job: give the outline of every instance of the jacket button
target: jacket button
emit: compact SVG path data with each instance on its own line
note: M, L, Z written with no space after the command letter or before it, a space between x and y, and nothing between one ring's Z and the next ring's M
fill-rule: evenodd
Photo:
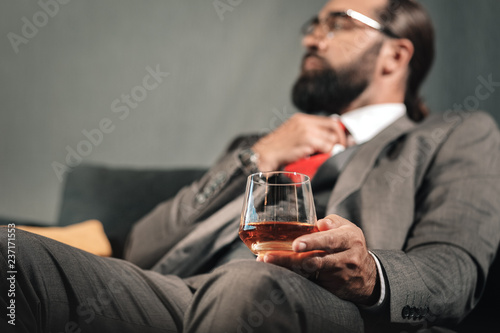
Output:
M422 308L418 307L413 308L415 309L414 313L413 320L416 320L421 319L421 309Z
M198 204L203 204L206 200L207 199L205 195L201 194L199 194L196 196L196 200Z
M205 187L203 191L206 197L210 196L213 191L213 184L211 183L209 184Z
M423 307L420 307L419 310L419 314L418 318L419 320L423 318L424 316L424 311L425 311Z
M215 181L217 185L221 184L222 183L226 180L226 176L227 177L225 172L222 171L220 172L216 175Z
M409 318L410 314L410 308L407 304L402 310L402 318L405 319Z
M415 307L411 307L410 309L410 313L409 318L411 319L415 319L416 315L416 309Z

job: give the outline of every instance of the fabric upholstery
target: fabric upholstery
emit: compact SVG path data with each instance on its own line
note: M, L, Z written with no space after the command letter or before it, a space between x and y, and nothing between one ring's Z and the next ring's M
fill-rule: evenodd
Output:
M159 203L173 196L184 186L202 176L204 169L194 169L146 170L103 167L105 166L81 165L68 174L65 184L60 212L57 225L62 226L78 223L86 220L95 219L103 223L105 232L109 239L112 247L113 257L121 258L127 235L133 223L137 221L149 212Z

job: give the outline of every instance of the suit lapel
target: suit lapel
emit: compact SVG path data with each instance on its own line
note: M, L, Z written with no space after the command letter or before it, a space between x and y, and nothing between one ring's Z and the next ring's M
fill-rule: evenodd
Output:
M397 120L391 125L385 129L371 140L360 146L339 177L328 202L327 215L335 212L337 207L345 201L350 195L361 187L381 152L385 147L403 134L415 127L415 123L405 115Z

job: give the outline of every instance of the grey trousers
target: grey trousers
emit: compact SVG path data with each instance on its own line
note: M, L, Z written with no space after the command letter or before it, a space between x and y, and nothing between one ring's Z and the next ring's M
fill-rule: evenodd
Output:
M1 309L0 332L72 332L220 332L363 332L363 321L357 308L351 303L339 299L314 283L288 270L276 266L249 260L235 260L216 269L210 273L184 279L171 275L164 276L151 271L145 271L124 260L98 257L52 240L19 230L15 232L15 258L14 274L6 273L13 270L8 256L7 228L0 229ZM12 299L15 303L14 324L8 322Z

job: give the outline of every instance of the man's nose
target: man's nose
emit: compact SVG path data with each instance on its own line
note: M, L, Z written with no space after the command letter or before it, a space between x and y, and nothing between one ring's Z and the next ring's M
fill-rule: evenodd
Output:
M318 32L318 28L314 32L303 37L302 41L302 45L308 50L312 50L316 51L319 50L323 50L327 47L326 43L326 39L324 35L322 35Z

